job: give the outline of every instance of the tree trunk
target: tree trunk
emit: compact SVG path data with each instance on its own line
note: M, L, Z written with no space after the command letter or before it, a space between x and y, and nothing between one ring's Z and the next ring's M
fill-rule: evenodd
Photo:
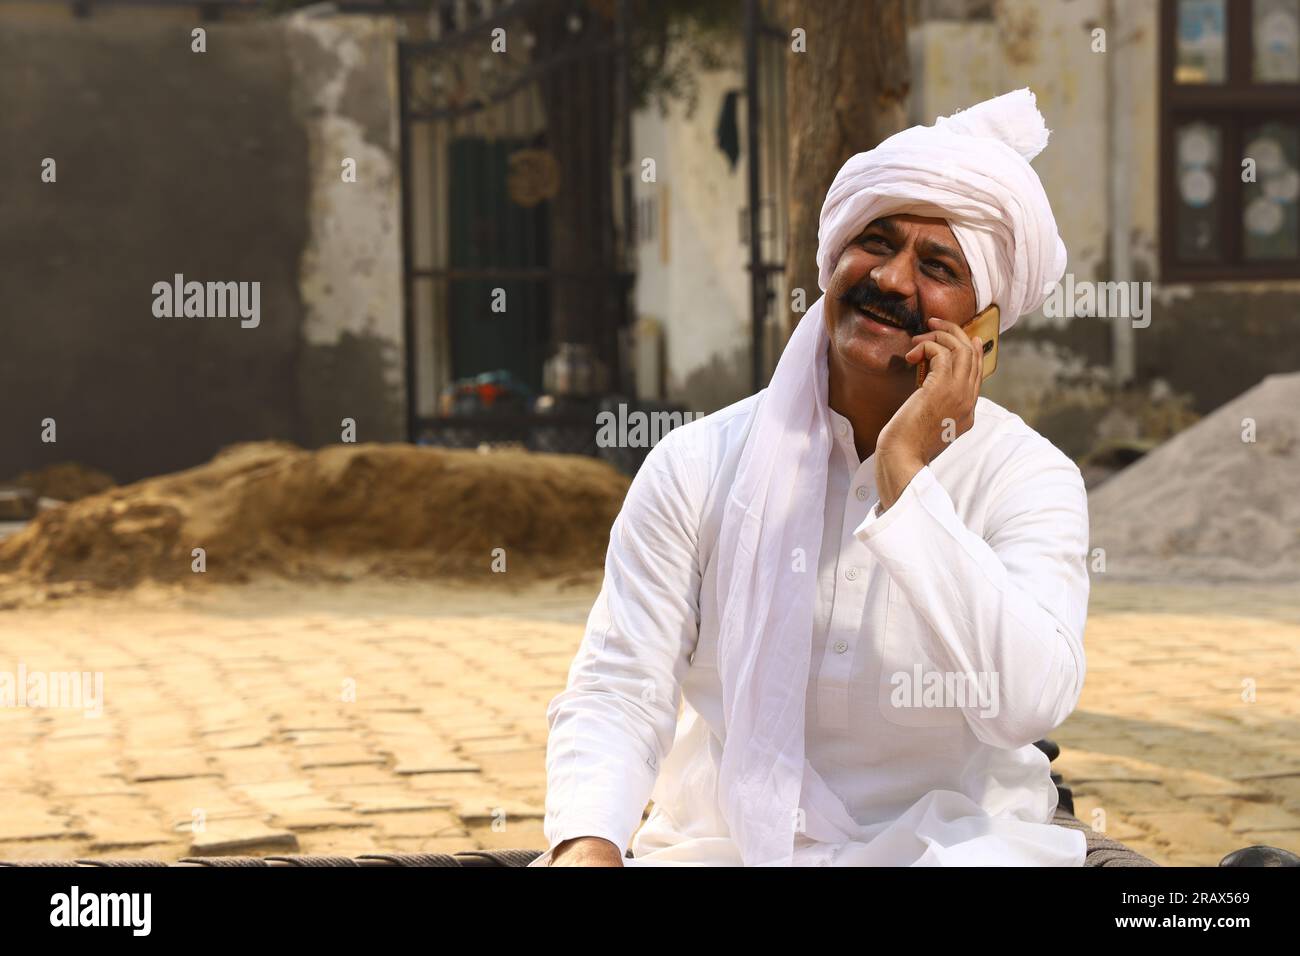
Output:
M806 34L806 53L791 52L786 76L789 138L789 198L786 273L788 290L804 289L806 309L820 296L816 260L819 213L837 171L852 154L867 150L904 127L910 79L905 0L784 0L783 12L786 29L802 28ZM787 336L802 316L785 310L788 317Z

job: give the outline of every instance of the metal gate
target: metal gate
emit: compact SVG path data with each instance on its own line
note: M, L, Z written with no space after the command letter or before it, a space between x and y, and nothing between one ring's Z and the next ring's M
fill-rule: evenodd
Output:
M513 440L540 450L594 453L594 411L603 397L626 383L621 331L628 322L631 273L624 265L623 240L629 228L627 4L618 0L510 0L494 3L445 0L434 5L426 36L406 38L400 44L408 420L413 441L465 447Z
M745 0L745 82L747 109L746 152L748 158L747 209L742 223L749 249L752 358L751 367L752 388L756 391L766 386L784 345L789 306L784 278L786 253L788 194L788 125L786 121L785 65L789 54L790 34L780 22L777 0Z

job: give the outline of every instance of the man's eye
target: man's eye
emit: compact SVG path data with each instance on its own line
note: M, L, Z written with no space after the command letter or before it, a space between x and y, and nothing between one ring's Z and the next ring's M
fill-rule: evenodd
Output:
M890 248L887 240L880 236L868 236L863 241L863 246L876 245L877 247Z
M947 265L940 261L936 260L930 260L927 264L932 268L941 272L941 274L948 276L954 276L955 274Z

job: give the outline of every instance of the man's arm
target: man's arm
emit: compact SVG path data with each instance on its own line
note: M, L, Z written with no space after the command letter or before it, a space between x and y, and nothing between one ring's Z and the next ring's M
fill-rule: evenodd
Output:
M948 494L928 466L916 468L897 499L880 513L872 512L854 534L870 550L929 627L926 655L942 668L961 673L996 673L1000 705L995 716L982 716L978 703L963 710L974 735L994 746L1014 748L1034 742L1059 725L1078 703L1085 675L1083 636L1090 583L1085 562L1089 535L1086 491L1076 466L1050 446L1038 446L1016 455L1000 470L986 520L986 539L970 531L958 517Z
M653 448L635 477L611 530L603 586L591 612L582 644L570 668L566 690L553 699L548 709L547 793L544 829L554 857L573 854L605 861L612 850L620 861L643 815L663 759L673 742L682 682L697 640L700 569L698 550L698 473L677 449L681 436L674 430Z

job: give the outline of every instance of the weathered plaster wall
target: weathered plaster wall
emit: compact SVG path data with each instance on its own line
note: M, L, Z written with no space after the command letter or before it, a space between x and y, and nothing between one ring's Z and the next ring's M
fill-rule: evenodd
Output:
M306 133L289 104L292 81L282 29L272 25L208 26L208 54L191 53L188 24L114 21L5 22L0 33L0 287L4 294L0 372L5 397L0 415L0 477L56 461L75 460L107 470L121 481L195 464L235 440L298 437L301 423L294 381L299 349L298 257L306 238ZM261 282L260 326L242 329L237 319L160 319L152 315L152 285L180 273L190 280ZM42 444L40 421L56 419L58 443ZM40 181L43 158L57 161L57 182Z
M734 168L717 144L716 128L727 91L743 88L743 74L737 69L708 72L699 77L699 101L693 116L677 101L664 117L653 107L633 117L634 198L656 195L661 205L656 238L638 245L636 300L637 315L656 319L664 326L667 373L666 398L695 411L713 411L750 393L750 359L748 246L741 242L738 215L746 203L746 166L743 151ZM639 173L642 158L655 159L657 182L642 183ZM738 108L740 138L744 142L744 104Z
M302 173L307 186L307 241L300 260L299 285L303 306L299 381L305 440L313 445L338 440L343 417L356 420L358 440L398 440L406 437L402 348L402 288L400 148L395 26L392 20L295 16L284 21L294 78L294 111L306 120L307 161ZM355 160L355 183L343 179L343 162Z
M310 443L338 440L340 418L355 417L362 440L402 436L400 231L390 25L361 18L206 23L207 53L190 52L193 12L144 7L80 20L27 6L0 6L0 276L4 310L0 317L0 478L56 461L79 460L126 480L197 464L230 442L274 438ZM190 280L260 282L260 325L247 329L231 318L155 318L152 285L178 273ZM358 183L345 185L340 178L342 156L358 159ZM58 444L41 443L41 420L56 419ZM40 181L45 156L57 161L57 183Z

